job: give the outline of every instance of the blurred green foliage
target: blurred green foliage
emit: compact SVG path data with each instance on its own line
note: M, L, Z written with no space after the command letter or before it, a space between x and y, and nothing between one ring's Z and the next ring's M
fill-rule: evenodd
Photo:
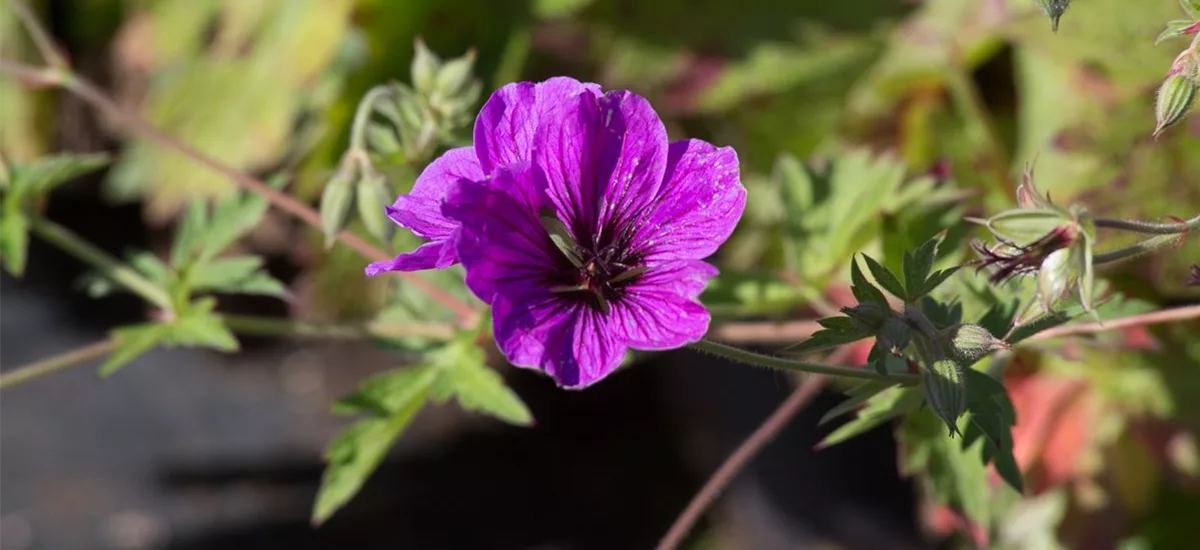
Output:
M420 39L441 59L470 58L483 88L562 74L644 94L658 107L673 138L696 137L737 148L751 200L738 231L720 254L724 273L704 296L718 318L799 316L847 305L852 290L850 264L858 252L879 260L867 272L893 294L906 271L904 254L945 228L938 270L965 260L970 229L960 219L1010 207L1019 175L1031 164L1039 187L1063 204L1082 200L1096 216L1161 220L1200 212L1200 121L1187 119L1154 141L1154 94L1181 44L1154 39L1181 11L1172 1L1089 0L1072 4L1055 33L1032 0L843 0L838 2L555 0L501 2L489 0L83 0L55 3L54 21L79 70L107 84L119 103L214 158L252 174L291 172L290 193L310 203L319 197L349 146L358 103L369 89L384 85L451 112L419 148L409 147L426 119L420 114L390 135L377 123L367 141L370 158L391 191L404 192L437 149L468 141L476 95L463 79L451 108L430 99L430 85L410 76ZM8 166L30 166L47 151L115 142L116 162L103 187L113 201L140 201L151 224L176 223L175 257L165 263L147 254L132 262L143 276L174 288L178 317L116 332L122 350L106 368L109 372L159 342L230 349L237 346L199 292L284 293L252 256L217 257L253 227L241 210L262 208L207 168L97 121L81 122L68 97L27 88L0 78L0 156ZM1152 492L1174 465L1141 460L1131 439L1139 422L1161 422L1183 430L1200 431L1200 349L1194 324L1150 331L1153 346L1125 346L1126 333L1103 334L1081 346L1037 341L1012 360L1050 376L1086 380L1097 403L1082 470L1130 510L1130 543L1170 540L1194 514L1196 496L1173 486ZM860 386L849 391L858 416L829 435L828 445L902 416L903 467L921 475L930 498L954 507L976 522L994 524L1001 547L1050 547L1061 517L1075 519L1091 486L1073 478L1022 500L1010 489L991 490L985 466L995 429L964 447L924 408L917 388ZM424 402L451 398L516 423L528 423L528 413L468 346L453 345L421 365L371 379L339 409L366 416L329 446L330 468L315 516L325 518L351 497ZM362 280L363 259L344 246L324 253L320 234L310 232L283 245L301 269L296 315L398 322L449 319L430 297L394 279ZM1193 238L1174 251L1103 272L1101 318L1132 314L1200 298L1200 289L1186 287L1187 266L1200 259L1200 240ZM919 305L931 319L972 319L998 335L1030 288L992 288L964 269ZM3 243L9 268L20 271L32 197L6 190ZM6 2L0 2L0 57L33 61L35 55ZM409 250L418 239L367 227L380 244ZM463 296L461 269L436 273L438 284ZM427 339L406 336L384 344L411 352L429 346ZM1130 243L1130 239L1102 233L1100 252ZM363 233L363 224L345 216L334 225ZM973 375L1012 366L984 360ZM400 377L408 394L379 392Z

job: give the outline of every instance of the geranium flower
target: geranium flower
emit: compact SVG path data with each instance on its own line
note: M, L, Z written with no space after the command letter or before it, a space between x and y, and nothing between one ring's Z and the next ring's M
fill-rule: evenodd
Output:
M462 262L470 289L491 307L497 345L514 365L543 370L564 387L581 388L600 380L616 369L628 349L659 350L676 348L699 340L707 331L710 315L696 299L717 269L703 261L729 237L744 209L746 192L740 182L736 152L693 139L669 143L661 121L646 99L627 91L601 92L597 86L565 79L509 85L497 91L484 106L475 126L475 152L483 178L440 168L439 182L452 179L439 212L429 212L438 197L428 192L420 200L400 198L406 211L398 223L414 228L410 219L436 220L441 233L427 231L421 236L454 244L454 258ZM439 262L451 257L439 251Z

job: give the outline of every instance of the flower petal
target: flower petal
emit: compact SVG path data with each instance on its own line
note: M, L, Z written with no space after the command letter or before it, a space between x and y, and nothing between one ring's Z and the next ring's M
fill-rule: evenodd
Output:
M665 185L659 190L657 202L645 221L639 224L639 231L633 242L644 247L648 258L663 260L691 260L704 258L712 254L733 232L745 208L746 192L739 179L738 159L735 151L729 147L717 148L701 140L684 140L670 144Z
M707 281L717 273L716 268L702 261L686 261L652 267L633 284L627 287L621 300L613 304L609 327L615 337L635 349L648 350L674 349L700 340L708 330L710 316L706 308L695 299L702 292Z
M531 171L526 167L516 172L501 168L488 184L462 181L451 193L442 208L446 216L462 226L456 242L457 255L467 272L466 282L473 292L486 303L491 303L493 296L502 285L521 284L546 287L545 280L558 266L554 254L559 254L538 217L541 202L546 200L533 185Z
M620 227L625 221L645 210L655 199L662 184L668 161L668 143L665 127L651 105L645 98L628 91L615 91L607 94L600 100L600 113L602 124L595 144L598 148L596 172L599 185L603 186L599 227Z
M515 366L542 370L554 378L558 385L565 388L580 389L599 381L619 367L626 348L608 330L608 322L603 315L580 303L563 300L560 296L546 292L539 295L497 295L493 305L493 321L497 344L508 360Z
M600 96L600 86L592 83L583 83L569 77L556 77L539 83L523 82L506 85L492 94L477 117L474 128L474 147L485 173L490 174L497 168L530 160L536 135L547 111L582 94L594 97Z
M426 243L411 252L400 254L396 258L372 263L368 265L365 271L367 276L373 276L392 271L417 271L431 269L443 269L454 265L457 261L454 244L450 238Z
M481 181L484 176L472 147L461 147L448 151L428 165L418 178L409 194L399 196L387 210L388 215L398 224L409 229L422 238L438 240L450 237L458 224L445 218L441 211L441 204L445 199L451 187L460 180Z

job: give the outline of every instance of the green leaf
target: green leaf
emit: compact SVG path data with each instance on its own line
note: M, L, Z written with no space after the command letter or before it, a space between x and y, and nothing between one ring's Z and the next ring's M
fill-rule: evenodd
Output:
M909 298L914 300L923 296L927 295L933 291L964 266L960 265L938 271L929 276L920 290L918 295Z
M851 290L856 299L860 304L867 303L873 303L881 306L888 307L888 302L882 292L872 284L866 280L860 269L859 264L856 258L852 258L851 263L851 279L852 283Z
M938 247L946 234L940 233L934 237L926 241L916 250L911 253L905 251L903 259L903 272L905 280L905 287L910 300L914 300L923 295L930 272L937 255Z
M866 381L855 386L846 391L847 399L825 413L819 421L818 426L824 425L830 421L854 410L876 395L896 385L892 382L880 381Z
M522 426L530 426L533 422L532 415L526 406L514 392L506 386L500 375L482 363L483 355L480 350L480 362L465 361L449 369L444 376L449 377L459 403L464 409L484 413L511 424Z
M204 347L226 352L238 351L239 347L237 340L225 324L222 318L202 309L190 311L182 315L171 324L170 339L172 344L193 347Z
M433 365L419 365L388 371L371 377L364 381L356 391L338 400L333 406L333 411L338 414L368 414L383 417L389 417L401 411L420 395L424 395L435 382L439 374L437 367Z
M785 348L789 353L798 355L817 351L843 345L864 339L872 334L854 325L850 317L837 317L824 319L817 321L827 328L815 333L807 340Z
M396 412L386 417L372 417L358 422L345 430L332 441L327 449L325 457L328 464L322 477L322 482L315 501L311 521L318 526L353 498L380 463L397 438L425 403L432 377L426 377L415 380L425 386L414 386L409 388L407 402L397 403Z
M876 394L868 399L865 407L861 409L855 419L841 426L828 435L822 442L818 444L818 448L826 448L843 442L901 416L917 408L923 402L919 388L894 386L888 389Z
M223 258L195 266L190 270L188 280L191 289L196 292L217 292L281 296L285 294L284 286L262 270L263 258L256 256L240 256L242 257Z
M897 434L905 449L902 458L903 471L910 475L920 474L928 479L933 497L937 502L961 508L970 519L983 526L989 526L992 512L990 503L991 495L985 464L980 458L983 446L977 443L967 447L948 437L941 422L931 414L917 413L906 417Z
M158 323L149 323L116 329L112 333L113 338L117 340L117 346L109 357L98 369L99 376L107 377L163 342L171 330L169 326Z
M906 289L894 273L871 257L863 253L863 255L869 270L877 283L894 296L903 300L908 301Z
M127 255L127 263L152 282L164 285L168 282L171 276L170 268L151 252L145 251L135 251Z
M59 185L79 176L96 170L107 165L110 160L106 154L59 154L40 158L28 164L13 166L13 188L20 188L32 195L41 195L49 192Z
M246 193L230 197L220 202L214 207L212 215L208 222L198 259L204 261L215 257L257 226L267 211L269 204L266 199L256 194ZM287 180L283 175L275 175L267 180L266 184L273 189L281 189Z
M176 269L182 269L192 259L194 254L202 244L207 224L208 213L207 202L200 200L196 200L191 203L182 221L176 231L175 237L170 256L170 266Z
M26 263L30 224L28 217L17 206L9 206L18 204L15 194L11 191L4 196L3 211L4 215L0 222L0 255L3 259L6 270L15 277L21 277Z

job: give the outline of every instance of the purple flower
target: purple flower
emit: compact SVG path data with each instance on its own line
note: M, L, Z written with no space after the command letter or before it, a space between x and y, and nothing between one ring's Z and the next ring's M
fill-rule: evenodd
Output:
M538 84L526 83L510 84L494 93L476 120L473 146L451 149L427 166L417 179L410 193L399 197L387 210L388 216L399 225L430 241L411 252L402 254L392 260L372 263L366 269L366 275L372 276L391 271L414 271L446 268L459 263L454 244L459 222L448 219L441 213L440 206L453 186L460 181L482 181L501 167L531 160L534 132L541 128L539 123L556 104L585 92L600 95L600 87L560 76Z
M711 319L697 298L717 269L703 261L728 238L744 210L746 191L740 183L736 152L693 139L669 143L661 120L644 98L626 91L602 93L597 86L559 77L539 84L517 83L498 90L482 109L475 126L474 157L460 149L451 152L428 168L410 196L400 198L389 212L395 220L433 242L395 260L393 269L447 266L461 260L469 288L491 307L497 344L513 365L544 370L562 387L581 388L598 381L618 367L626 350L670 350L701 339ZM420 261L410 260L428 247L437 247Z

